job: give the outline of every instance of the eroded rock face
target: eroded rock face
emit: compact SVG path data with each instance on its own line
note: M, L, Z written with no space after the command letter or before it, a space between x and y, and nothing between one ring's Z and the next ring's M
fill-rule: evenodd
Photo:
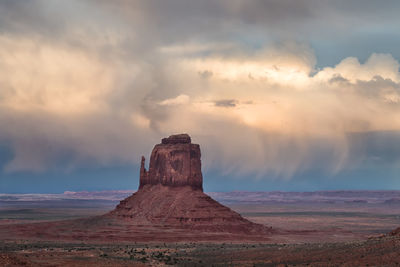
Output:
M186 134L181 134L162 139L161 144L157 144L152 151L149 170L145 170L145 160L142 156L140 175L140 185L139 190L119 203L115 209L104 215L82 219L38 224L18 224L14 230L6 229L7 233L14 237L21 233L24 237L41 238L52 240L87 240L112 242L117 240L125 242L139 241L143 242L152 241L212 241L231 240L244 241L267 240L272 232L271 228L248 221L239 214L214 200L202 191L201 155L199 145L191 143L190 137ZM0 236L6 232L0 226Z
M105 215L105 218L110 218L118 221L123 220L132 225L149 226L166 229L190 229L194 231L218 233L227 232L234 234L257 236L268 234L272 231L262 225L256 224L245 219L239 214L227 207L222 205L204 193L202 188L201 157L199 144L192 144L190 137L185 133L164 138L160 144L155 145L150 158L149 171L145 167L145 157L141 159L140 180L139 190L129 197L121 201L119 205L112 211Z
M192 144L189 135L185 134L180 134L178 135L172 135L167 138L163 138L161 144L157 144L154 148L151 154L150 162L148 172L145 168L145 158L142 156L140 175L140 184L139 189L143 188L146 185L155 185L160 184L166 186L170 186L174 187L181 186L190 186L194 189L202 190L201 155L199 144Z

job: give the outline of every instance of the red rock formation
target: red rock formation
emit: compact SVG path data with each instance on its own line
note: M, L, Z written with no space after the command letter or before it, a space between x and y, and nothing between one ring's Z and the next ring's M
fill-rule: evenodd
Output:
M201 155L199 144L192 144L190 137L186 134L181 134L162 139L162 143L155 146L151 154L149 170L145 170L145 160L142 156L140 174L140 183L139 190L131 196L121 201L114 211L110 212L109 216L130 220L132 224L147 225L160 225L164 227L181 227L216 232L249 233L265 232L265 227L248 221L235 212L214 200L202 191Z
M185 134L172 136L163 139L161 144L155 145L151 155L149 172L145 168L145 160L142 156L140 174L140 185L138 191L122 201L114 210L104 215L81 219L51 222L19 224L8 226L0 227L0 236L12 238L27 238L43 240L60 240L94 242L130 242L135 241L146 242L150 241L165 242L190 241L267 241L273 231L265 226L250 222L229 208L222 205L204 193L202 189L202 177L199 145L192 144L189 136Z
M143 156L142 159L140 173L140 184L139 189L148 184L153 185L160 184L168 186L184 186L188 185L195 189L202 190L201 155L199 144L192 144L189 135L185 134L181 134L179 135L173 135L167 138L162 138L162 143L155 146L152 152L150 160L149 171L146 171L145 166L145 160Z

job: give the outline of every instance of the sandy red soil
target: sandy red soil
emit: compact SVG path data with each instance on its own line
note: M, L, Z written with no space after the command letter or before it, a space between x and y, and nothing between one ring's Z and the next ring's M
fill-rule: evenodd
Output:
M0 266L160 266L167 265L190 266L280 266L367 266L395 266L400 264L400 245L399 230L391 234L384 234L398 225L398 207L385 204L351 203L296 203L291 204L278 203L254 204L236 204L229 206L251 221L273 227L270 231L261 235L240 233L236 235L230 231L216 233L209 230L172 227L173 223L165 225L132 223L128 218L124 219L98 215L108 211L94 208L53 209L43 208L32 210L29 206L8 207L10 213L3 209L3 218L16 218L0 220ZM62 218L73 218L77 215L85 217L85 213L94 217L71 220L58 220ZM48 221L53 216L59 221ZM201 204L204 199L196 204Z
M161 243L101 244L30 242L25 241L11 242L0 242L0 266L163 266L167 265L184 266L325 266L400 266L400 238L398 234L394 235L390 234L360 242L330 243L278 244L246 243L184 243Z
M0 225L0 266L160 266L167 265L190 266L223 266L231 264L235 266L299 266L363 266L395 266L400 264L400 243L399 230L389 234L367 239L365 235L360 235L348 230L321 227L313 230L306 227L310 222L306 220L299 220L299 225L296 230L287 229L294 224L284 224L285 218L281 218L283 228L274 227L270 233L261 236L240 234L236 235L229 232L216 233L187 229L179 229L158 225L131 225L128 220L115 220L109 216L95 216L87 219L68 220L36 223L16 223ZM250 217L256 219L268 221L268 217ZM333 218L328 224L333 223Z

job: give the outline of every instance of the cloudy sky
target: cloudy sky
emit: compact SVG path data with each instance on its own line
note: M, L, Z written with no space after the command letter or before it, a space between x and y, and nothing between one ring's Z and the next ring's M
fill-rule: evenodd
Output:
M253 190L283 190L298 191L348 189L400 189L400 33L400 1L340 0L266 0L178 0L160 1L30 0L24 1L0 0L0 192L62 192L68 190L136 189L138 182L138 165L141 154L148 157L153 146L163 137L176 133L188 132L202 150L204 185L206 191Z

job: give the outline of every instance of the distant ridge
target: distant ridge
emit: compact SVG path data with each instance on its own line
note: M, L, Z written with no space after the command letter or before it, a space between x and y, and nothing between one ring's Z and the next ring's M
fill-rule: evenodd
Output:
M225 203L232 203L249 202L256 203L257 201L266 202L284 202L307 201L332 201L336 202L355 201L365 201L368 203L381 203L385 204L396 203L400 200L400 190L349 190L347 191L341 190L335 191L324 191L302 192L267 191L242 191L220 192L207 192L208 195L220 202ZM0 193L0 201L52 201L56 200L59 201L71 199L98 200L118 201L131 195L137 190L106 190L104 191L67 191L61 194L16 194Z

